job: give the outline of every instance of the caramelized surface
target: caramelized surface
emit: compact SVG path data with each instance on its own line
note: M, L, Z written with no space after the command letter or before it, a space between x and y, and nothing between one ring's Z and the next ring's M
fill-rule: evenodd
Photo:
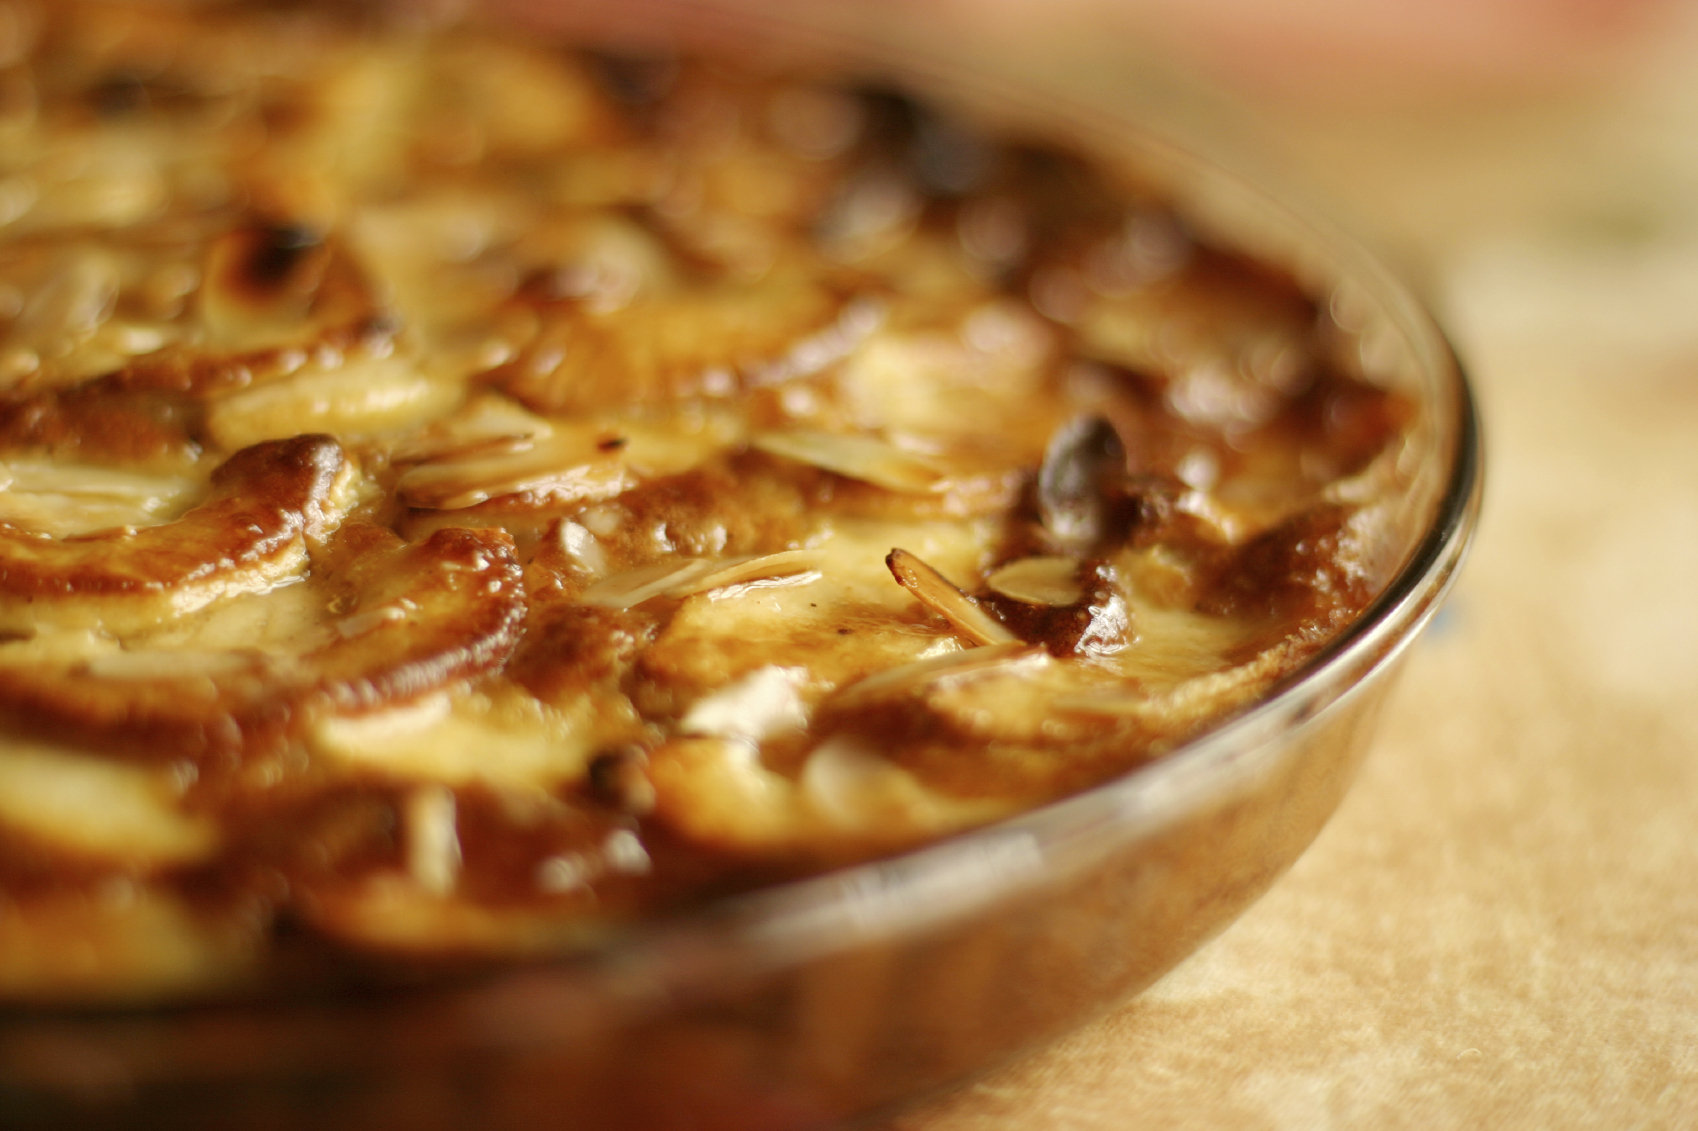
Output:
M1160 200L1043 144L989 138L892 93L684 60L644 64L511 42L478 30L382 29L302 6L161 8L83 2L26 8L0 123L0 666L0 997L16 1000L142 1000L443 962L530 954L601 940L627 922L909 845L1038 804L1138 766L1253 700L1356 616L1389 576L1384 527L1408 405L1355 373L1351 339L1280 270L1199 242Z

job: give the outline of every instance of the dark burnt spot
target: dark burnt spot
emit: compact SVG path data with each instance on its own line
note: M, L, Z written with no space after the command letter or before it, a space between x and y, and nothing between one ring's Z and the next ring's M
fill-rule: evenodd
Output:
M134 115L146 110L150 103L148 87L144 79L131 74L117 73L103 78L91 87L88 94L89 103L100 117L112 119Z
M1160 540L1171 532L1174 524L1181 517L1177 504L1185 489L1184 484L1170 476L1152 474L1130 478L1125 484L1112 515L1113 530L1119 541L1140 548Z
M829 496L829 488L817 482L824 477L774 465L774 458L758 452L745 452L725 460L714 460L687 472L650 481L620 496L619 505L630 516L619 536L634 554L652 553L652 547L670 544L678 554L706 557L773 552L794 546L814 522L814 512Z
M648 777L648 759L646 751L639 745L629 744L598 753L587 763L586 782L591 797L603 804L636 814L646 813L654 807L655 790Z
M631 830L630 817L574 799L538 798L522 802L493 790L473 786L457 789L457 835L464 862L460 883L461 891L490 905L533 905L541 895L556 903L599 905L604 895L617 900L612 890L631 869L628 863L608 851L610 836Z
M250 234L251 244L242 266L242 278L256 289L266 291L280 288L299 270L308 255L322 247L322 234L301 225L284 224L261 226Z
M545 612L533 612L523 643L507 669L507 676L545 702L568 699L587 688L615 694L639 653L653 640L659 625L649 609L610 609L578 605L560 605Z
M1071 251L1085 241L1115 229L1124 218L1126 206L1124 196L1106 181L1102 173L1077 153L1052 145L1029 142L1008 147L1004 155L1005 169L1003 180L1025 205L1033 246L1052 248L1056 252Z
M1001 164L1001 152L958 118L932 110L901 91L878 85L865 85L853 91L862 106L865 124L861 137L862 156L875 164L893 166L905 172L926 195L934 199L953 199L973 192L995 179Z
M671 97L679 86L685 69L677 57L669 54L614 51L587 51L583 56L589 75L607 97L607 103L627 128L637 136L650 137L662 132L668 111L677 101Z
M138 466L192 461L201 451L194 438L201 431L200 410L170 398L144 394L110 393L88 386L81 388L35 392L0 400L0 446L9 451L35 451L56 459Z
M228 826L236 842L231 856L246 857L252 865L262 862L297 884L399 864L401 844L395 798L387 786L347 783L323 791L282 787L257 795L235 794L220 801L225 811L235 818Z
M590 72L597 85L617 103L627 107L648 107L660 102L676 87L681 69L679 59L670 55L621 53L609 51L588 51L584 56Z
M912 138L919 122L928 112L914 99L903 91L887 86L870 83L856 88L852 92L862 106L865 122L862 137L864 144L887 151L893 151L908 143Z
M595 281L591 272L572 266L550 266L527 272L520 281L514 294L521 300L543 304L554 304L582 298L592 290Z
M351 264L339 260L318 233L301 225L261 222L238 228L217 238L209 250L204 282L197 298L205 315L238 324L255 316L276 318L299 317L301 302L315 300L343 303L354 316L370 312L369 297Z
M1186 270L1202 284L1238 296L1252 308L1281 313L1295 325L1313 326L1321 316L1321 306L1291 271L1281 266L1260 261L1241 253L1197 242L1193 248Z
M1330 367L1319 369L1304 392L1293 400L1287 416L1305 444L1327 456L1334 474L1345 476L1357 473L1412 424L1416 408L1407 397L1346 377Z
M120 65L94 81L86 90L84 102L101 119L117 121L149 114L190 112L206 103L206 94L172 73L151 73L145 68Z
M1345 541L1345 526L1352 512L1345 507L1327 504L1299 513L1251 540L1219 565L1198 606L1202 612L1255 620L1274 618L1313 620L1340 606L1358 607L1369 598L1367 581Z
M1121 592L1114 567L1105 561L1082 563L1078 577L1083 592L1079 601L1065 606L1030 604L992 592L976 596L976 600L1022 640L1044 646L1054 656L1061 657L1109 653L1120 649L1130 641L1132 633L1131 613Z

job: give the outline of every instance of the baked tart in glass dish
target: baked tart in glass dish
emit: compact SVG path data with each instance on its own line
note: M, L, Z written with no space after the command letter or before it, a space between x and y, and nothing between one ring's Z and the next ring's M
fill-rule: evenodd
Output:
M1074 118L1005 126L901 92L891 59L611 53L325 5L75 3L0 8L0 1000L0 1109L9 1125L512 1125L781 1127L821 1126L960 1077L1149 982L1249 902L1307 844L1347 784L1388 667L1448 586L1478 498L1468 397L1441 338L1371 260L1232 180L1127 129Z

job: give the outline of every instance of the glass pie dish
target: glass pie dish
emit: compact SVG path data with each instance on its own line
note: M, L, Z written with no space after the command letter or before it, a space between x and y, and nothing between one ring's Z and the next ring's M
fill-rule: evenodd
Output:
M361 982L296 994L140 1008L12 1008L0 1016L0 1124L15 1126L773 1128L830 1127L952 1083L1050 1037L1152 982L1251 903L1306 848L1348 787L1401 654L1441 602L1465 551L1479 499L1479 444L1468 392L1450 350L1410 293L1350 241L1135 125L1006 91L923 61L811 38L805 31L711 19L678 31L703 42L830 58L810 64L898 81L974 116L1079 146L1157 194L1207 243L1288 273L1320 304L1366 382L1394 391L1411 407L1393 455L1398 484L1376 555L1400 564L1364 612L1257 701L1149 763L1060 801L896 855L646 918L573 952L392 985Z

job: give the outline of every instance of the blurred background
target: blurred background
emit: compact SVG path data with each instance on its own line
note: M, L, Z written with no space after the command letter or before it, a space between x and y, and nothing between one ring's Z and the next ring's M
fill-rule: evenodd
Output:
M720 0L966 61L1001 76L1147 119L1333 215L1394 262L1435 307L1471 370L1487 427L1486 512L1473 558L1447 611L1415 651L1362 780L1310 853L1251 913L1149 993L1058 1045L894 1120L897 1131L1118 1131L1133 1127L1336 1128L1698 1126L1698 5L1677 0L829 0ZM567 0L501 0L524 18L557 24L572 18ZM649 0L622 9L639 26Z
M1251 913L1152 991L1070 1038L955 1094L894 1118L897 1131L1115 1131L1136 1127L1339 1128L1698 1126L1698 395L1698 4L1657 0L796 0L781 9L853 35L968 59L999 75L1154 120L1257 177L1328 211L1394 262L1438 310L1475 378L1489 441L1486 511L1473 559L1449 608L1415 652L1362 780L1310 853ZM504 0L535 19L559 22L563 0ZM766 12L773 0L728 0Z

